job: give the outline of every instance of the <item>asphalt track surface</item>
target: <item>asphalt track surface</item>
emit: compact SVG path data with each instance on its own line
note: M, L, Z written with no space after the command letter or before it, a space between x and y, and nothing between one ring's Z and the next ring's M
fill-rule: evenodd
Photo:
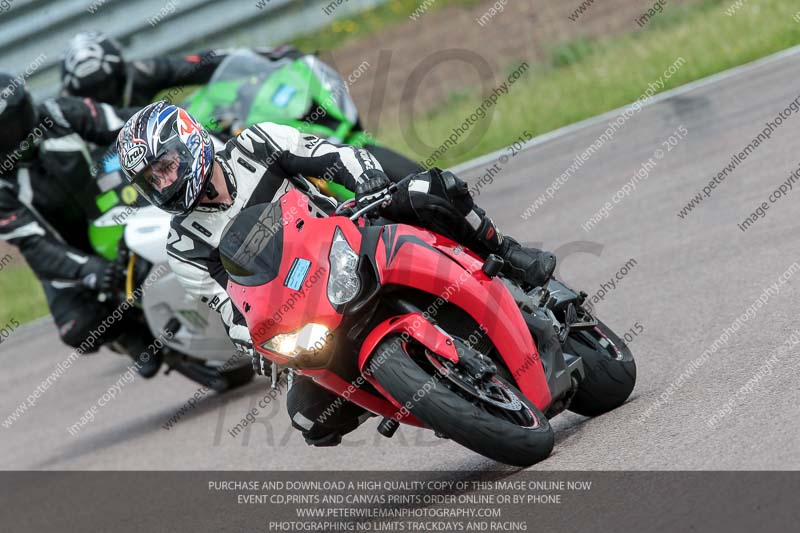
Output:
M660 99L636 113L531 219L523 220L522 213L606 127L606 120L594 121L547 138L509 160L492 184L483 187L477 199L508 233L561 252L560 276L569 284L593 294L632 258L637 263L596 308L599 316L621 334L639 323L643 331L631 344L638 363L638 384L628 403L613 412L590 420L567 412L553 420L557 441L552 457L532 468L543 470L795 469L800 463L798 348L776 356L776 351L799 326L797 300L800 275L795 274L700 367L673 390L668 403L652 407L661 394L799 258L800 234L797 230L797 191L770 206L767 216L744 233L736 226L798 167L797 141L800 136L800 116L790 118L683 221L676 213L798 94L796 81L800 76L800 54L785 55ZM11 428L0 427L0 469L337 470L445 470L472 473L506 468L427 432L403 427L391 441L376 434L377 418L367 422L337 448L310 449L290 427L282 400L269 404L251 430L235 438L227 433L268 390L264 379L224 396L209 395L169 431L161 427L194 393L198 386L176 374L132 382L75 437L66 430L119 379L129 360L105 351L79 361ZM0 421L4 419L69 353L48 321L19 330L0 347ZM688 133L637 188L588 233L581 228L682 125ZM752 392L736 397L734 393L752 379L771 356L774 364L751 385ZM707 419L734 398L731 412L710 429ZM487 165L480 164L462 174L475 184Z

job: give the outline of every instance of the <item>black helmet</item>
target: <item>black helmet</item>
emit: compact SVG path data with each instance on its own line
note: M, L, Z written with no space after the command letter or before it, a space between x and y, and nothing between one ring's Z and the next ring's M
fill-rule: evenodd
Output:
M28 148L23 144L36 124L36 112L30 95L27 91L22 80L7 73L0 72L0 161L5 161L8 156L16 151L25 152Z
M127 68L124 61L121 47L117 41L100 32L84 32L76 35L70 40L61 64L61 78L63 92L68 95L86 97L99 101L117 105L121 105L127 79Z

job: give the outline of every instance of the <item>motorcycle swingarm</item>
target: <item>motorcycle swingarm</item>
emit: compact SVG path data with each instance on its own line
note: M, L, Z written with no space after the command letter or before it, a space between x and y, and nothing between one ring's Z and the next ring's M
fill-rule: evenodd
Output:
M545 374L552 399L551 406L557 407L561 400L571 397L574 388L573 375L580 381L584 378L585 372L582 358L563 352L561 340L553 327L552 319L539 308L530 313L523 313L524 318L536 341L540 356L545 370Z

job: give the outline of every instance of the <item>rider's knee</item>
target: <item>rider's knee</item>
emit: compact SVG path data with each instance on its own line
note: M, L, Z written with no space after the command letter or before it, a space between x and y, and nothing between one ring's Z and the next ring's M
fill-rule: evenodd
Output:
M59 335L62 342L66 345L74 349L83 348L83 353L90 353L95 352L100 348L89 341L91 332L84 321L77 319L72 319L59 326Z
M321 387L307 377L299 376L294 379L287 395L287 409L293 427L301 432L307 444L320 447L327 446L335 446L341 443L342 436L356 429L360 424L366 412L361 408Z

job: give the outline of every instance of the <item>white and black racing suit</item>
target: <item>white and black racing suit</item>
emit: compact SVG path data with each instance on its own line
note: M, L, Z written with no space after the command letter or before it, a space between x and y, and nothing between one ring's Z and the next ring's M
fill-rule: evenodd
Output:
M234 200L231 206L202 204L186 215L173 217L167 248L171 267L189 294L195 297L220 314L234 344L241 350L251 352L252 347L249 334L242 317L234 307L225 290L228 277L222 265L218 248L222 232L229 222L247 207L276 200L294 185L288 180L293 176L302 181L296 182L306 186L315 203L324 209L333 209L337 206L332 199L321 194L311 183L300 176L323 176L354 190L361 179L371 171L380 171L381 167L365 149L335 145L318 137L303 134L291 127L268 123L262 123L248 128L231 140L215 156L216 161L221 165L228 188Z
M242 314L236 309L226 292L228 276L222 264L219 248L221 236L228 223L245 208L275 201L293 186L302 187L317 207L330 214L336 206L336 202L321 194L304 176L323 177L353 190L370 180L386 179L378 161L364 149L338 145L287 126L263 123L249 128L228 142L214 157L222 167L227 186L234 200L231 206L202 203L188 214L173 217L167 248L171 267L188 292L221 314L232 341L241 350L253 354L251 339ZM473 204L467 185L452 174L434 169L416 175L393 195L392 203L382 214L389 219L435 230L483 254L496 252L503 242L503 238L483 211ZM302 431L308 443L318 445L334 445L339 443L343 434L355 429L366 412L350 402L336 401L336 396L306 378L295 379L287 397L287 406L294 426ZM262 358L256 354L254 365L263 365ZM333 404L339 406L332 416L329 407ZM327 410L323 425L318 417Z

